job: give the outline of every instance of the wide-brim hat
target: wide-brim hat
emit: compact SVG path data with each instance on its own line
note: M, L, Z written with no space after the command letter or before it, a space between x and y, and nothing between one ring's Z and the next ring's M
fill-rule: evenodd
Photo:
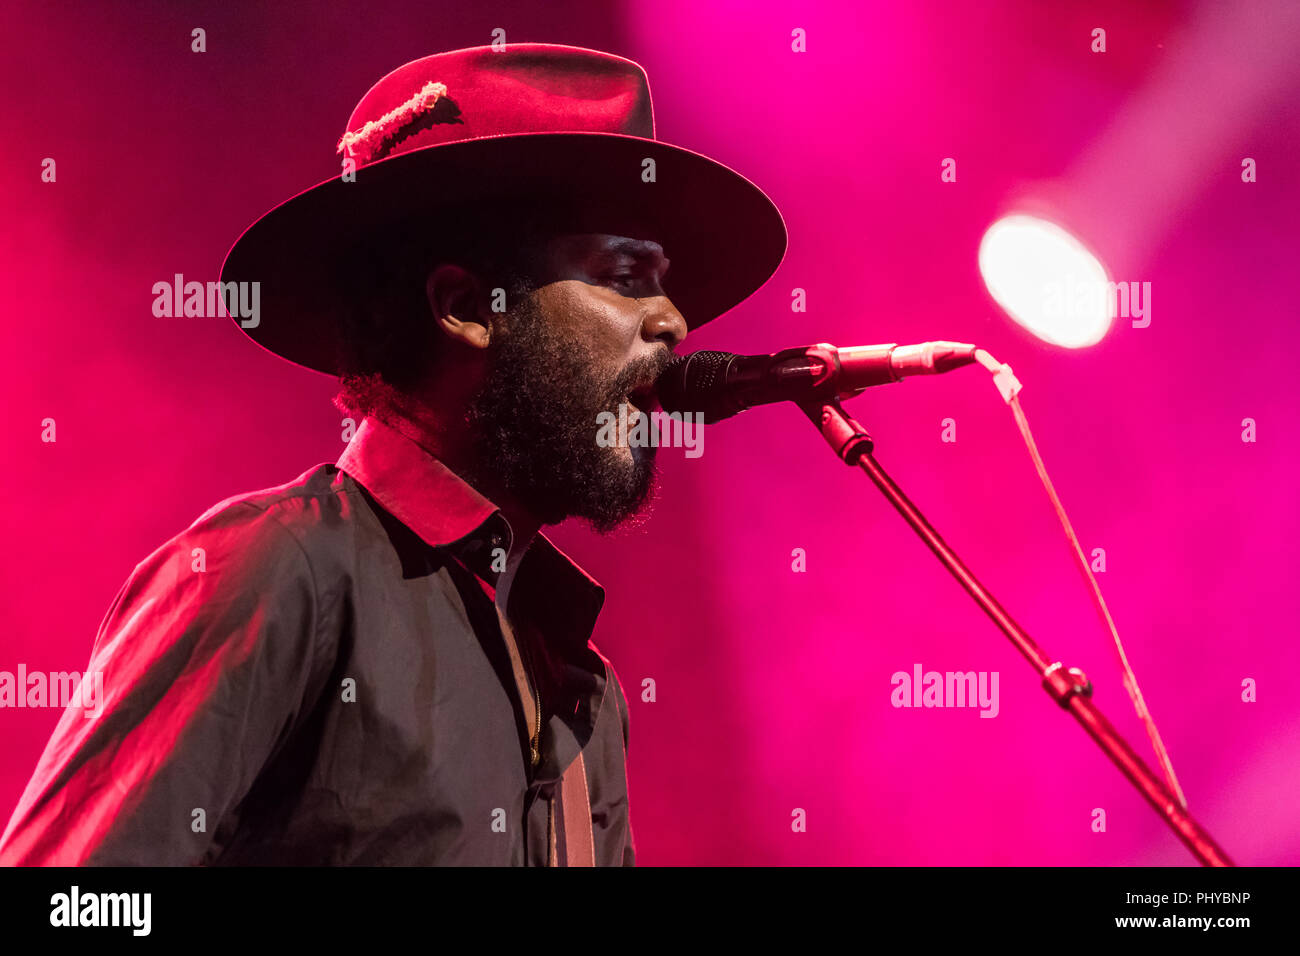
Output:
M280 204L253 223L228 252L221 273L222 282L259 282L257 325L234 314L244 332L264 347L302 366L340 375L343 313L351 299L340 291L350 251L362 246L379 253L400 224L426 215L431 234L464 229L473 209L541 203L563 217L565 231L600 232L659 242L672 265L663 287L692 330L729 310L762 286L780 264L788 244L784 223L775 205L760 188L727 166L692 151L657 140L648 80L641 66L620 56L563 45L527 43L469 48L425 57L393 70L370 89L355 108L337 148L341 173Z

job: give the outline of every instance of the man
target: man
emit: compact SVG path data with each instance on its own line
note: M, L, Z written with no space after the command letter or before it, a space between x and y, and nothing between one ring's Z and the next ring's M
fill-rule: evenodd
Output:
M648 412L656 377L687 333L756 290L781 261L786 237L779 213L758 188L722 165L655 140L647 79L638 65L611 55L559 45L526 44L433 55L390 72L358 104L339 146L344 173L277 207L248 229L225 260L223 282L260 282L262 315L243 330L276 354L342 379L336 405L363 420L337 463L317 465L289 483L221 501L134 569L102 623L88 670L105 675L102 716L66 711L0 842L0 864L279 864L624 865L634 863L625 767L629 706L613 668L589 641L604 591L540 533L541 526L578 516L604 532L639 514L651 494L654 448L602 447L596 417L623 404Z

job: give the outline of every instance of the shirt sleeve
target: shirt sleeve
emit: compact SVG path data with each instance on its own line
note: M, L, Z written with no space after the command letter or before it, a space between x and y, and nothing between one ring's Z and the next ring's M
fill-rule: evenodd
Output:
M190 865L205 862L223 821L235 813L261 770L288 738L309 693L320 611L310 563L300 543L269 508L239 502L209 512L136 566L101 623L84 680L90 694L64 711L0 842L0 865ZM89 707L97 680L103 680L100 698Z

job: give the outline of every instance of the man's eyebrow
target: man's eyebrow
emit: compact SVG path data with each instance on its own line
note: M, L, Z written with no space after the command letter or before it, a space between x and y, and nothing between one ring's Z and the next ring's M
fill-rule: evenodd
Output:
M618 251L625 251L635 254L657 254L657 244L644 240L639 240L627 238L621 238L612 243L612 248Z
M659 263L665 263L669 261L657 245L648 242L644 240L626 239L620 239L597 250L597 256L605 258L611 258L615 256L624 255L640 260L652 260Z
M597 249L598 253L607 255L622 254L640 258L662 257L662 253L657 245L644 240L626 239L619 239Z

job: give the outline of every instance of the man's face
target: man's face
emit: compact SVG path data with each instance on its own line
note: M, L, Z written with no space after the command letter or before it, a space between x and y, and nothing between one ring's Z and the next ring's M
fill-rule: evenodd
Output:
M655 447L600 446L597 417L602 412L619 413L619 404L628 404L627 417L656 408L651 387L688 331L684 320L660 286L669 264L657 242L587 232L554 237L543 250L532 293L513 303L492 329L483 384L469 405L468 420L481 464L546 525L571 516L586 518L597 531L607 532L643 510L653 489Z

